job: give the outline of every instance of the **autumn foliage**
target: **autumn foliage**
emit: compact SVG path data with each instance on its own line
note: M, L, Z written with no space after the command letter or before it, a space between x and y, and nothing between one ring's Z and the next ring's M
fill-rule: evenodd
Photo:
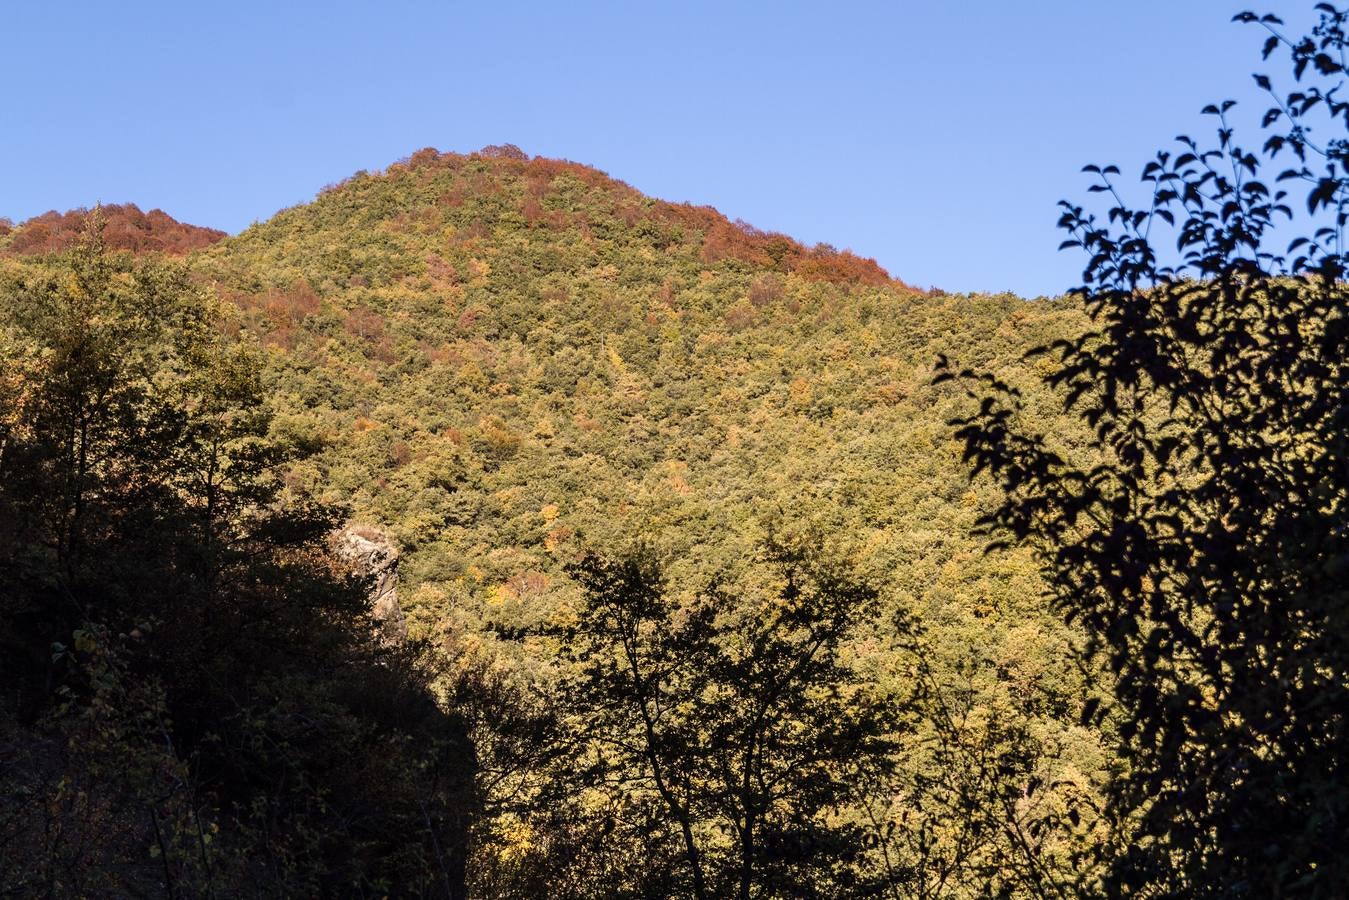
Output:
M144 213L136 204L116 204L98 207L105 221L103 233L106 247L115 250L128 250L134 253L161 252L172 255L181 255L210 245L225 237L225 232L180 222L158 208ZM7 246L0 247L0 253L38 255L62 251L74 245L91 210L81 208L62 213L52 210L12 227L0 223L0 238L13 231Z
M702 230L704 237L702 259L707 265L731 258L759 267L798 274L810 280L838 283L857 283L879 286L892 283L893 279L874 259L860 257L847 250L840 251L824 243L809 249L782 233L763 231L741 220L729 221L713 207L697 207L686 204L658 203L657 215L668 221Z
M466 895L510 900L680 897L687 845L649 785L607 761L609 740L630 738L569 704L559 632L578 620L588 600L568 566L592 552L620 560L635 540L647 544L668 576L672 631L654 637L688 664L660 689L704 703L677 708L675 761L688 776L707 896L735 896L727 860L749 858L763 897L966 896L939 883L957 863L974 878L1003 864L1012 839L967 811L976 791L1014 798L1036 777L1035 806L1015 800L1019 827L1071 790L1093 791L1104 759L1092 732L1078 729L1078 672L1054 663L1068 656L1066 628L1045 610L1030 559L982 556L973 523L994 501L994 486L971 487L943 424L964 401L929 382L936 353L987 361L1017 379L1028 345L1081 331L1085 317L1068 304L976 296L924 297L859 256L732 221L712 208L661 202L591 167L499 148L469 155L427 150L349 180L183 260L110 254L118 270L170 271L219 321L185 316L186 336L248 350L223 385L248 377L274 415L236 414L223 397L203 408L195 357L173 357L145 387L175 404L127 437L126 490L139 491L160 464L149 439L171 427L254 429L229 446L229 466L278 461L258 476L288 509L343 502L343 520L375 525L399 550L398 608L453 721L427 724L467 729L466 766L439 752L412 721L397 734L365 726L368 715L402 715L380 699L363 663L328 673L326 608L259 575L244 584L250 608L272 617L238 636L187 595L197 630L176 656L168 704L122 704L127 716L169 710L146 724L153 751L192 722L222 742L187 746L252 774L255 752L285 784L276 806L243 807L274 788L228 783L204 806L187 781L169 806L152 776L108 802L132 827L101 818L69 837L124 835L152 895L167 858L181 897L243 894L257 842L325 840L312 881L251 892L271 896L356 896L333 880L369 872L367 895L415 896L417 884L467 881ZM795 642L818 618L759 550L765 531L829 547L827 560L883 592L836 655L848 678L773 705L769 759L806 797L769 806L737 787L739 808L754 808L751 854L720 830L734 818L709 810L734 780L705 768L729 759L758 713L745 686L794 672ZM0 476L9 472L40 339L53 344L31 298L66 290L70 253L0 258ZM867 736L852 698L909 704L911 657L920 650L971 749L951 763L928 730L896 729L899 768L873 757L866 772L812 761ZM245 706L259 723L180 702L241 683L214 661L255 636L298 681ZM6 851L6 827L32 846L48 839L46 798L78 803L89 778L62 788L55 769L48 795L0 793L0 894L6 893L6 853L25 867L35 854ZM104 555L129 571L174 576L145 597L169 608L183 564L154 550ZM931 625L922 648L897 646L891 612L904 608ZM65 625L24 643L40 688ZM176 482L185 496L207 496L210 459L193 454ZM61 480L53 490L0 493L40 512L61 501ZM192 822L201 808L221 822L203 857ZM36 783L39 773L12 776L0 720L0 784ZM159 851L152 830L172 811L175 843ZM301 817L292 812L310 783L327 792ZM127 295L131 324L163 306ZM162 532L128 519L137 549ZM110 282L121 293L161 283L150 277ZM714 612L705 638L684 613ZM132 646L168 647L160 627ZM403 765L427 759L409 791ZM622 779L599 791L583 783L593 775ZM181 521L185 537L200 529L194 507ZM226 583L203 583L207 596L229 596ZM462 812L445 801L467 781ZM92 821L74 806L56 822ZM241 871L215 865L226 851ZM158 361L158 344L134 358Z
M592 224L582 212L571 213L549 206L550 186L563 175L610 195L612 214L630 228L645 223L675 240L701 238L701 260L708 267L729 260L782 273L794 273L810 281L894 287L918 291L894 278L874 260L824 244L809 248L785 234L761 230L741 220L732 221L713 207L650 200L634 188L595 168L567 160L530 157L512 144L488 146L473 154L444 153L426 147L388 167L384 177L429 176L437 172L462 170L472 163L490 162L490 174L477 171L440 199L446 206L457 207L473 196L486 196L506 191L510 183L523 178L525 187L519 210L529 227L589 229ZM325 193L342 186L345 182L325 189Z

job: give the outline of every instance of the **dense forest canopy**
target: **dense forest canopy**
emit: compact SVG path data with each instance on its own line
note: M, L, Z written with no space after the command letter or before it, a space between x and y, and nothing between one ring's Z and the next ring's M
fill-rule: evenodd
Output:
M1215 149L1188 139L1144 170L1149 203L1129 208L1112 167L1091 169L1115 204L1104 217L1065 203L1062 226L1089 257L1082 288L1056 300L918 291L857 254L760 230L710 209L655 200L593 168L496 145L468 155L423 149L379 172L362 172L233 237L123 205L0 225L0 678L0 891L22 896L820 897L1339 896L1343 891L1343 564L1343 146L1309 142L1305 117L1318 106L1349 122L1335 91L1345 17L1329 7L1311 36L1290 40L1273 18L1249 18L1289 52L1300 90L1274 99L1265 153L1320 159L1289 171L1337 220L1284 255L1267 249L1288 204L1222 119ZM1175 225L1184 266L1165 268L1152 225Z
M224 231L179 222L160 209L144 212L134 204L112 204L98 206L103 222L103 241L108 248L139 253L157 251L173 255L180 255L208 246L224 237ZM79 209L62 213L52 210L15 225L8 220L0 220L0 253L33 255L48 254L70 248L77 242L89 215L89 209Z
M980 746L1015 741L1041 779L1094 791L1107 761L1097 740L1074 721L1083 683L1060 666L1071 637L1043 608L1029 558L985 558L972 524L996 497L968 480L946 425L960 392L929 385L931 360L944 351L1026 377L1020 356L1030 345L1085 327L1076 304L917 292L864 259L730 222L715 211L654 201L588 167L490 148L470 156L423 151L381 173L361 173L300 206L167 267L218 306L217 339L253 349L269 439L294 450L278 460L278 495L301 505L338 506L398 547L398 598L410 638L436 659L443 691L486 680L533 730L574 742L579 731L559 720L557 679L568 677L563 636L583 607L583 592L566 568L591 553L617 557L644 546L668 575L670 603L691 602L716 583L727 597L770 596L775 574L758 559L770 534L809 544L878 596L868 619L839 637L838 657L895 703L914 703L908 672L918 658L895 616L924 618L923 663L959 705L962 735ZM540 736L490 734L499 710L475 726L483 766L500 768L496 789L484 788L470 877L486 895L530 896L535 878L561 879L577 897L602 890L641 830L631 812L648 803L648 786L606 791L583 785L545 803L566 779L537 747L523 762L509 755ZM876 819L895 872L906 864L892 824L907 814L892 765L834 799L850 822L857 884L885 882ZM17 300L35 279L55 277L67 257L35 255L3 263ZM630 878L638 894L680 870L678 850L668 834L651 844L652 864ZM927 855L970 853L959 835L946 835L934 807ZM910 776L939 763L917 735L904 747ZM840 874L811 870L823 894ZM596 839L581 865L571 841ZM980 837L989 865L1005 850ZM943 786L950 800L971 786Z

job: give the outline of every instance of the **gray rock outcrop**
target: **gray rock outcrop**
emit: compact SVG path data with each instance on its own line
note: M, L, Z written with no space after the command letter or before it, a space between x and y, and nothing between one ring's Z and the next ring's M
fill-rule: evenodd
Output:
M353 565L358 574L370 581L369 597L372 613L379 623L382 637L387 641L400 643L407 638L407 626L397 595L399 553L392 541L379 529L363 525L349 525L335 536L335 549L340 557Z

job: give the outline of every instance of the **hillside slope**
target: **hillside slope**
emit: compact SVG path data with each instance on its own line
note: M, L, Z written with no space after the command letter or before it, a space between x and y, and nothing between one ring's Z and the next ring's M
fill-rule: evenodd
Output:
M240 309L239 324L268 344L272 387L284 428L325 452L292 472L291 488L350 501L361 519L388 527L405 550L403 599L415 629L457 628L508 635L564 612L570 588L559 569L586 549L615 554L641 540L671 555L676 584L742 576L767 528L813 533L905 603L944 623L953 652L1026 657L1025 620L1036 620L1035 642L1063 640L1040 609L1039 586L1025 558L984 556L972 525L993 497L969 482L945 423L961 402L951 389L929 386L938 352L1021 381L1025 348L1083 328L1084 315L1069 303L972 296L928 296L891 279L871 261L734 225L712 210L657 202L591 168L492 148L469 156L423 151L381 173L363 173L193 258L197 272ZM1035 651L1035 666L1051 664L1056 654Z
M918 292L865 258L734 223L714 210L655 200L593 169L503 148L467 155L423 151L378 173L362 173L244 232L192 251L178 267L223 302L226 329L261 348L265 392L274 410L270 439L301 451L284 474L284 494L346 504L359 524L385 531L400 550L398 594L410 633L522 686L552 715L559 648L544 626L570 621L581 598L565 567L591 551L612 558L644 545L664 558L671 591L687 597L715 580L727 596L759 597L770 579L759 552L770 533L805 545L882 589L885 609L847 654L887 695L913 691L916 656L893 640L897 615L909 613L921 624L920 655L940 694L960 712L962 740L1050 786L1038 802L1054 804L1058 784L1092 792L1109 764L1097 734L1077 725L1086 691L1081 674L1062 665L1074 635L1045 608L1042 582L1025 552L986 554L975 524L999 499L993 486L970 479L948 421L966 410L967 398L951 385L932 386L933 364L940 353L1024 387L1029 410L1071 455L1080 439L1031 377L1054 362L1024 359L1027 348L1082 332L1087 318L1073 302ZM559 783L542 763L528 762L500 808L485 785L487 809L510 809L476 824L474 875L483 896L526 896L566 859L548 858L554 809L525 790ZM907 821L896 842L921 834L939 844L885 852L965 856L963 812L910 806L905 798L956 773L932 739L930 720L903 736L904 784L858 787L869 822ZM0 276L19 284L58 258L9 253L0 258ZM996 842L987 842L979 865L1000 866ZM604 846L614 861L635 858L621 842ZM490 737L476 749L485 766L496 765Z

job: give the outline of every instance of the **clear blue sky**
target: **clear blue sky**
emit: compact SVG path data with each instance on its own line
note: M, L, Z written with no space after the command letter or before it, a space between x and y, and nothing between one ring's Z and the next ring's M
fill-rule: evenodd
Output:
M898 278L949 289L1057 293L1075 282L1081 260L1057 252L1056 199L1084 196L1083 163L1116 162L1130 174L1165 140L1206 127L1197 110L1214 99L1251 96L1249 74L1258 65L1259 33L1227 22L1245 3L1222 0L1099 0L825 2L551 3L439 0L190 3L100 2L6 3L0 22L0 54L6 83L0 104L0 215L19 220L49 209L128 201L161 208L184 220L237 232L360 168L379 168L425 145L458 152L511 141L527 152L591 163L654 197L709 204L760 227L873 255ZM1275 1L1260 9L1310 7Z

